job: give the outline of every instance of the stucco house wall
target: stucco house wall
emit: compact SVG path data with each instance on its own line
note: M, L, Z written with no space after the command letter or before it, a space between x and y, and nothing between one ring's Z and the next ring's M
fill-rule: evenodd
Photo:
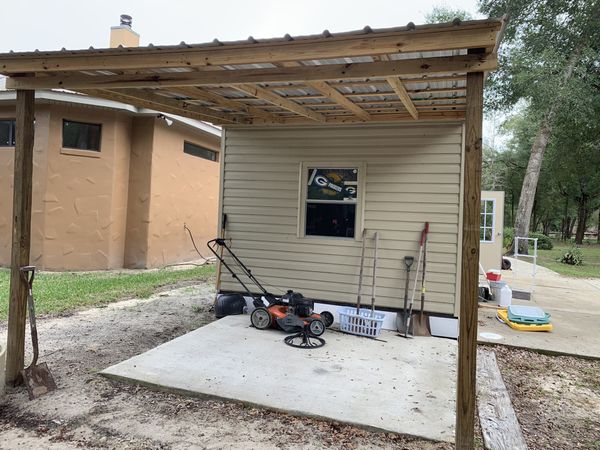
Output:
M219 151L219 137L176 121L170 126L155 114L137 116L122 110L54 102L38 104L36 108L31 263L42 269L59 270L86 270L155 267L197 258L183 223L194 231L196 238L200 243L215 235L217 218L219 171L217 163L183 153L184 140ZM0 147L0 182L3 187L0 191L0 265L10 265L13 167L14 147ZM101 124L102 128L100 152L62 148L62 119ZM0 106L0 118L14 119L14 106Z
M186 141L219 152L220 140L216 136L202 135L192 132L187 126L175 123L169 127L164 121L156 120L153 143L151 193L149 217L148 266L157 267L176 261L197 259L198 255L193 248L188 232L184 228L185 223L193 233L194 238L202 253L205 242L216 236L219 189L219 163L183 153L183 142Z

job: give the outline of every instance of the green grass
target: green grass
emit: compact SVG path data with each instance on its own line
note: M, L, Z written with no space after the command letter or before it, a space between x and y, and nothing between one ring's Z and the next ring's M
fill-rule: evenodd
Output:
M36 274L34 285L34 295L36 303L36 313L42 314L49 313L58 313L81 308L104 304L127 298L147 298L160 287L187 280L204 279L214 274L215 265L182 270L163 269L133 273L96 272L88 273L55 273L45 272ZM0 269L0 320L6 320L8 312L8 304L10 272L6 269Z
M554 248L551 250L538 250L538 258L537 263L542 266L546 267L563 275L575 277L600 278L600 245L596 244L589 244L585 243L580 247L582 251L584 259L584 264L580 266L573 266L561 263L557 261L572 246L561 241L553 240Z

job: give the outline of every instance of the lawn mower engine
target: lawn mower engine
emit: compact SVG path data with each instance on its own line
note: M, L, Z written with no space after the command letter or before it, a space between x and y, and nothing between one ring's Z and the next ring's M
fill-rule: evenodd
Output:
M286 294L282 297L282 301L288 303L288 310L290 314L294 314L302 318L310 317L313 313L314 307L314 301L310 299L304 298L302 294L298 293L288 290Z

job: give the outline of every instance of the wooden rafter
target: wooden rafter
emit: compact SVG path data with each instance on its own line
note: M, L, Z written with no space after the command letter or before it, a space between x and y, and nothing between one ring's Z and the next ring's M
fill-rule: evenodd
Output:
M123 89L118 91L98 89L87 89L79 91L91 96L127 103L139 107L153 109L190 118L197 120L209 121L216 124L229 123L238 123L244 120L239 116L224 113L208 108L190 104L183 101L157 95L143 90Z
M371 119L369 114L338 91L336 88L332 87L324 81L308 81L306 84L311 88L321 93L324 97L329 99L356 115L359 119L367 121ZM302 65L297 62L289 62L280 64L284 67L297 67Z
M120 70L165 67L196 67L232 64L244 64L334 58L342 55L346 57L366 56L374 54L386 54L472 48L493 47L501 23L496 20L465 22L459 27L444 25L421 26L414 29L392 30L388 32L364 33L289 41L283 40L250 44L246 43L208 46L185 46L145 48L105 49L96 51L40 52L36 55L26 54L0 55L0 73L11 74L31 72L102 70Z
M418 120L419 114L409 94L403 84L401 80L397 77L387 77L387 81L401 101L406 109L411 115L415 120Z
M357 78L367 78L377 76L398 76L404 74L457 72L475 72L493 70L497 67L497 60L495 55L487 57L483 55L460 55L445 57L414 59L368 63L342 64L293 67L280 67L260 69L247 69L216 71L201 71L189 72L86 76L78 75L70 75L46 77L10 77L5 84L10 89L48 89L59 88L76 90L80 89L151 88L161 88L177 86L224 85L236 85L250 83L316 81Z
M197 99L207 101L219 106L236 111L241 111L250 115L275 122L278 120L277 116L255 107L248 105L236 100L229 99L221 95L205 90L192 87L179 87L171 89L173 92L182 94L193 99Z
M361 119L367 121L371 120L370 115L362 108L347 98L336 89L332 87L323 81L308 82L309 86L322 93L326 97L332 100L346 109L352 112Z
M238 90L247 94L264 100L275 105L311 119L320 122L324 122L325 118L322 114L308 109L290 100L288 100L278 95L259 86L246 84L232 86Z

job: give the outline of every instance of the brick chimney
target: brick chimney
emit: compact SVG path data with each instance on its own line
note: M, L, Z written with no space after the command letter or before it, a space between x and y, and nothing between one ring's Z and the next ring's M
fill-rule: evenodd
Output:
M115 48L121 45L124 47L139 47L140 38L139 34L133 31L131 27L132 23L132 17L124 14L120 16L120 25L111 27L110 36L110 47Z

